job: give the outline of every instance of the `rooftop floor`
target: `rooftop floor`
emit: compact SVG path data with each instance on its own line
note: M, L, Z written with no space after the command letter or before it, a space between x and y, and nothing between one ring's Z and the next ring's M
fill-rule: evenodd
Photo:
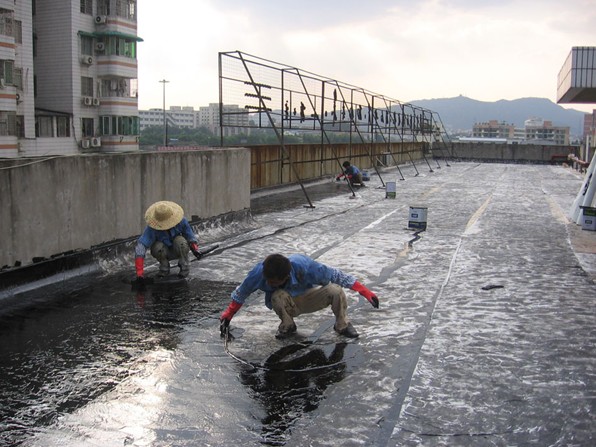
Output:
M36 396L30 397L24 407L56 406L48 422L24 429L26 445L123 445L182 446L186 445L391 446L595 445L596 434L596 311L596 232L583 230L566 217L583 179L574 171L560 166L453 163L415 177L406 169L404 182L395 171L383 173L383 180L397 182L396 199L388 198L377 176L352 196L345 183L326 182L306 189L316 208L309 208L301 190L254 198L254 221L238 234L222 238L217 229L200 236L205 243L219 242L219 250L192 265L190 281L185 286L134 294L126 283L133 268L93 279L65 304L31 316L13 316L7 331L14 343L0 352L9 365L39 357L56 364ZM218 332L218 315L229 303L229 294L253 265L272 252L308 254L319 261L355 275L380 297L379 310L350 290L348 314L361 337L349 341L334 334L331 310L297 317L298 336L282 342L273 338L279 319L265 307L263 295L255 293L232 321L233 340L225 346ZM416 237L408 224L410 207L427 208L427 229ZM98 352L66 369L52 358L89 350L92 344ZM30 414L22 410L2 419L26 426ZM59 396L80 396L70 407L59 407ZM82 384L62 391L65 381ZM103 330L112 336L98 341ZM11 372L2 367L0 377Z

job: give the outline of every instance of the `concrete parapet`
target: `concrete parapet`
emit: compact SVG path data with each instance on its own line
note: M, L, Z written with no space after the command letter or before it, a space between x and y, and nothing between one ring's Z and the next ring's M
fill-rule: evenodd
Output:
M242 148L233 148L161 153L91 154L87 155L1 160L0 165L0 199L3 212L0 216L0 227L3 233L0 243L0 266L31 263L33 258L47 258L68 251L85 249L111 241L128 238L140 234L144 227L144 212L151 203L160 200L171 200L181 204L189 220L197 221L250 208L250 150Z

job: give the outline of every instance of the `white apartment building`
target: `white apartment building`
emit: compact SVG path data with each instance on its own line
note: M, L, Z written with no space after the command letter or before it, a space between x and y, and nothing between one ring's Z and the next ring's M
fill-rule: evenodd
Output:
M184 128L197 128L197 114L193 107L187 106L171 106L169 110L166 110L165 118L168 126L172 126ZM153 108L148 110L139 110L140 126L140 130L142 131L149 127L154 126L164 127L164 116L163 109L159 108Z
M188 128L193 128L204 127L208 129L215 135L220 136L220 114L219 103L211 103L207 106L202 106L196 112L193 107L171 106L169 110L166 110L165 119L168 126L172 126ZM225 124L224 131L225 136L245 134L243 135L249 135L249 114L237 105L224 105L222 109ZM163 109L155 108L148 110L140 110L139 113L141 131L151 126L158 126L163 127L164 119Z
M74 154L92 151L125 151L138 150L139 128L137 89L137 43L142 40L137 35L137 0L0 0L0 157Z

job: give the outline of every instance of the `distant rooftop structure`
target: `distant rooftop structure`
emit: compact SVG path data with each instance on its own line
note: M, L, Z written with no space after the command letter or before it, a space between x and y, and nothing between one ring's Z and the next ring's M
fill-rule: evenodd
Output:
M596 103L596 47L573 47L561 69L558 75L557 90L557 103L566 103L585 104Z

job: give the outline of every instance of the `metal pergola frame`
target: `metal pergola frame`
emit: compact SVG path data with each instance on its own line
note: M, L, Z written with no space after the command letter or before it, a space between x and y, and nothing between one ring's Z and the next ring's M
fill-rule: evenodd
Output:
M384 182L373 157L373 146L380 139L389 146L397 138L400 143L408 141L425 143L432 155L433 144L447 154L446 164L451 156L448 149L449 139L438 114L428 109L406 103L336 80L283 64L238 51L219 53L219 118L221 145L224 146L224 129L228 127L266 129L273 130L279 142L284 159L288 161L311 207L313 207L284 142L285 131L300 132L320 132L321 146L329 145L340 168L342 164L333 148L331 136L349 132L349 147L357 139L364 145L372 164L384 187ZM226 105L245 102L242 107L230 110ZM389 150L401 177L405 180L394 154ZM417 176L419 172L409 151L407 152ZM432 173L432 168L424 153L424 146L422 155ZM438 168L441 167L437 158L433 156ZM348 181L352 194L356 194Z

